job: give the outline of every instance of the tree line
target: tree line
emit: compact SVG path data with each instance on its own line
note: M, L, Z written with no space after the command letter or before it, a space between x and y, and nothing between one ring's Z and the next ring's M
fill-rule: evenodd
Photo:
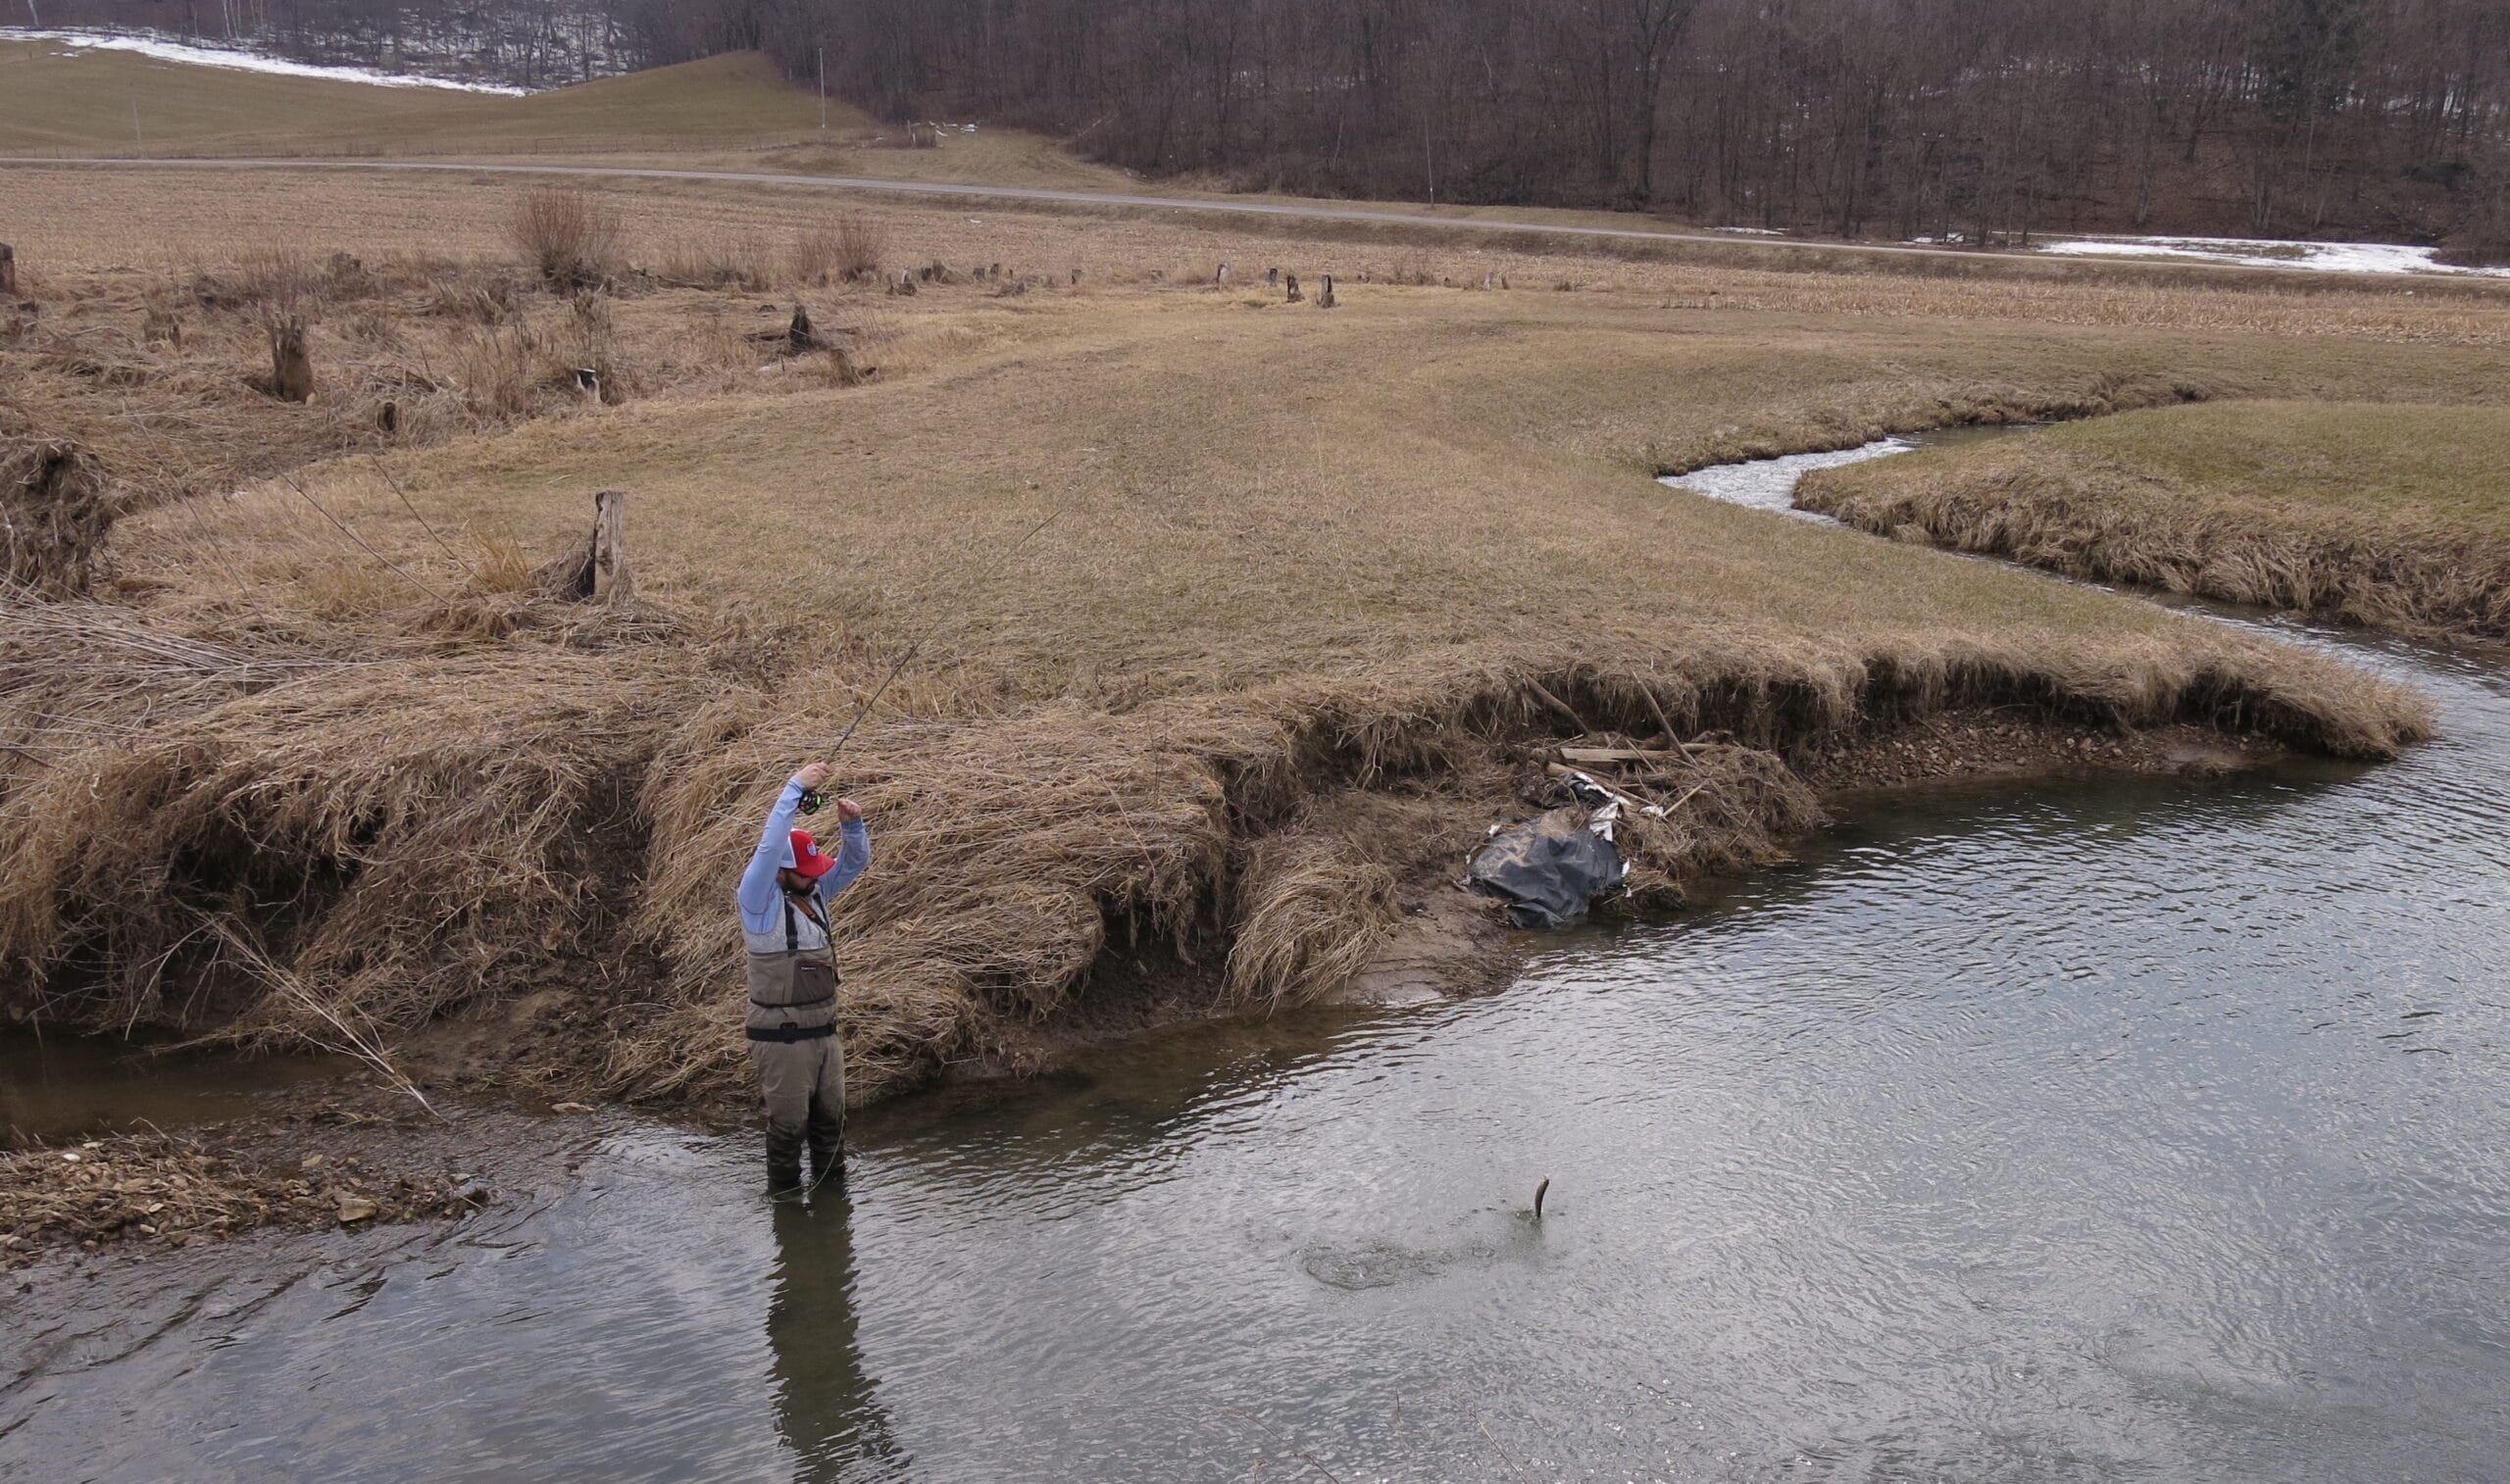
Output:
M2493 0L23 0L48 24L150 25L207 34L242 27L298 52L347 49L375 61L423 44L468 48L505 75L532 84L748 48L891 120L944 116L1037 128L1096 158L1153 174L1195 173L1234 186L1332 195L1647 209L1714 223L1834 234L2002 240L2061 229L2453 239L2472 253L2510 256L2510 4Z
M672 18L658 55L754 45L805 79L825 64L831 87L885 116L950 115L1040 128L1101 159L1152 173L1201 173L1239 186L1357 196L1642 208L1721 223L1856 236L2003 238L2050 228L2510 238L2503 219L2510 163L2510 6L2496 0L646 0Z

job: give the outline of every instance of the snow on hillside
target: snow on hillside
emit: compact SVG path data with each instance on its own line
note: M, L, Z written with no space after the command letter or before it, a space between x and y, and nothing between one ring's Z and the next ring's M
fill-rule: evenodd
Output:
M153 33L117 33L0 26L0 40L49 41L64 47L63 56L86 50L127 51L160 60L282 75L366 83L379 86L435 88L479 93L522 95L529 90L515 86L466 81L344 66L316 65L283 60L238 49L205 46Z
M2510 268L2461 268L2434 263L2435 248L2401 244L2164 236L2091 236L2044 241L2037 250L2054 255L2147 257L2274 268L2300 268L2335 272L2381 273L2469 273L2510 276Z

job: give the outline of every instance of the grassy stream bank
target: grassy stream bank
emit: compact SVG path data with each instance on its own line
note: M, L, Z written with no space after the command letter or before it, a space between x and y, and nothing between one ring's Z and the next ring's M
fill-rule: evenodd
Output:
M2007 557L2075 576L2127 582L2415 634L2500 641L2510 632L2510 410L2490 405L2256 400L2226 402L2048 430L2018 446L1927 451L1911 458L1816 472L1799 486L1798 504L1867 530Z

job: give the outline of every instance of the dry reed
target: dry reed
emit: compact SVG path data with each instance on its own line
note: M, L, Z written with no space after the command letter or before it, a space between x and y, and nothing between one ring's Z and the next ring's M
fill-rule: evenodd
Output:
M1386 866L1331 833L1292 832L1259 841L1251 851L1237 889L1242 904L1223 973L1223 1001L1237 1008L1273 1010L1338 990L1365 966L1397 920L1396 877Z
M82 597L90 586L112 525L121 513L121 502L108 485L98 460L75 442L0 438L0 585L14 584L46 597Z
M582 188L547 186L528 189L514 203L508 223L508 238L545 286L572 293L596 287L607 279L618 258L623 219L606 199Z

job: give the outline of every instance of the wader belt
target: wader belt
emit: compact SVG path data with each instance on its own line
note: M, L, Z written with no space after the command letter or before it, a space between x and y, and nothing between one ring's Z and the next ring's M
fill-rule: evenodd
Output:
M828 1038L834 1034L835 1027L830 1024L814 1027L796 1027L788 1025L773 1029L750 1028L745 1032L748 1041L789 1044L815 1039Z

